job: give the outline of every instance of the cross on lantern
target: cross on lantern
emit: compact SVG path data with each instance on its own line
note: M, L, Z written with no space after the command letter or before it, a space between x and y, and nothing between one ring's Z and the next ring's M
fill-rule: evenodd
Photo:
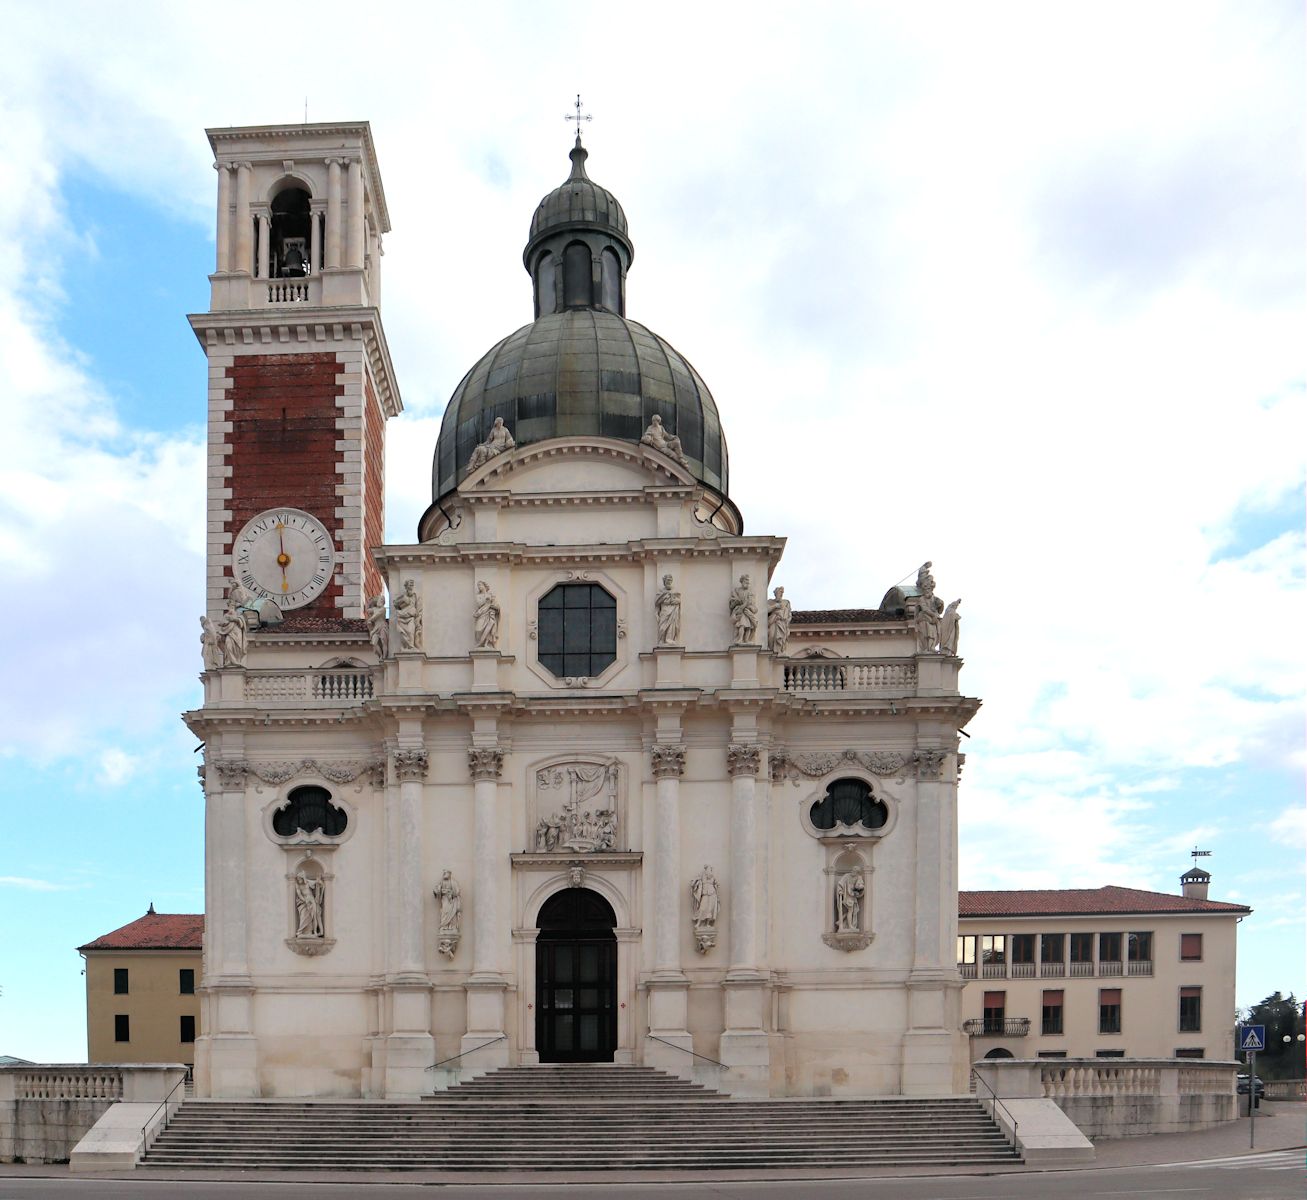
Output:
M589 122L594 118L589 114L583 114L580 94L578 93L576 97L574 114L565 114L564 119L570 122L575 122L576 126L576 135L579 142L581 121Z

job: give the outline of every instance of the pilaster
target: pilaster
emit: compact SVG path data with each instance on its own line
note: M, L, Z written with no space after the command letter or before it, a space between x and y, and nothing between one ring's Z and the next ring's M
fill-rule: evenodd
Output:
M505 982L499 952L498 895L501 869L507 865L507 856L499 853L498 782L503 770L504 752L497 744L471 746L468 751L469 771L473 781L474 827L474 885L472 898L473 970L466 984L467 1016L461 1051L465 1053L505 1037ZM477 1066L480 1071L508 1063L508 1044L506 1040L477 1056Z

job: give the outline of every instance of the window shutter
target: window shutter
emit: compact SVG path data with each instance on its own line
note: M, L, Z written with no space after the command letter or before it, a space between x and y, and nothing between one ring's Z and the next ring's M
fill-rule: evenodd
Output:
M1121 1004L1122 989L1100 989L1100 1004Z
M1202 934L1198 933L1181 934L1180 954L1181 960L1202 960Z
M1060 989L1055 990L1046 990L1043 992L1042 1007L1061 1007L1063 1004L1064 991Z

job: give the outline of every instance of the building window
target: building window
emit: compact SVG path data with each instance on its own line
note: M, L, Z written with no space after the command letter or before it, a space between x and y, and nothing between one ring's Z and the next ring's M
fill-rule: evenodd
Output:
M868 829L882 828L888 820L888 809L884 804L875 799L868 784L859 779L839 779L829 785L825 796L811 807L809 816L814 827L821 830L832 830L838 824L847 827L860 825Z
M194 994L195 988L195 973L193 968L183 968L179 970L179 992L183 995L187 995Z
M1180 961L1201 961L1203 957L1202 946L1202 933L1183 933L1180 939Z
M981 962L988 967L1004 967L1006 963L1006 935L983 935L981 941Z
M1045 1035L1061 1035L1063 1031L1063 1005L1064 991L1059 990L1044 990L1042 994L1042 1019L1041 1032Z
M1061 1059L1067 1057L1067 1051L1038 1051L1037 1057L1043 1059Z
M1130 932L1127 936L1127 973L1131 975L1151 975L1153 971L1153 963L1152 946L1153 936L1151 932Z
M1095 1052L1096 1058L1125 1058L1125 1051L1122 1049L1100 1049Z
M592 303L592 256L589 247L582 243L577 242L568 245L564 251L563 259L564 281L564 306L570 308L581 308L590 307Z
M983 1027L984 1033L1002 1035L1005 1030L1005 1005L1006 993L1002 991L988 991L984 993L983 1006Z
M1040 952L1041 974L1048 976L1057 976L1065 974L1065 933L1040 934Z
M1099 1034L1119 1034L1122 1030L1121 997L1121 988L1099 989Z
M130 1027L129 1016L125 1014L116 1014L114 1020L115 1042L130 1042Z
M272 820L273 831L280 837L291 837L298 833L312 833L320 830L326 837L337 837L345 833L348 817L344 810L331 804L331 793L321 786L309 785L295 788L289 794L286 804L274 813Z
M1201 987L1182 987L1180 991L1179 1008L1179 1032L1201 1032L1201 999L1202 991Z
M957 963L959 971L965 978L976 978L977 935L960 935L957 939Z
M1093 975L1093 947L1094 935L1090 933L1071 933L1070 938L1070 954L1069 958L1070 966L1069 975L1084 977Z
M1103 975L1120 975L1122 971L1122 935L1118 932L1098 934L1098 961L1099 973Z
M114 968L113 973L113 991L115 995L125 995L129 993L129 972L127 968Z
M180 1041L183 1043L193 1043L195 1040L195 1017L192 1015L181 1015L180 1020Z
M616 660L617 623L615 598L601 587L593 584L559 584L540 599L538 611L539 662L558 678L592 678L599 675Z
M1200 1047L1182 1047L1174 1050L1173 1057L1177 1058L1192 1059L1203 1059L1205 1056L1205 1050Z
M1035 972L1035 934L1015 934L1010 937L1011 973L1014 978L1034 977Z

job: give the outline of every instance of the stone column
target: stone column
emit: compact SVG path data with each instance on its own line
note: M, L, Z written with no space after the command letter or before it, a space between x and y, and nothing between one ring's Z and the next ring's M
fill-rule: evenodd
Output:
M319 201L315 201L311 203L310 222L310 275L316 275L322 270L322 225L324 214Z
M950 753L941 749L924 749L916 751L917 783L914 811L916 872L913 964L909 979L908 1029L904 1037L902 1085L903 1094L943 1094L965 1090L968 1054L965 1037L960 1033L960 984L953 959L954 943L948 932L956 925L956 851L951 813L956 801L955 784L948 769Z
M469 770L473 780L474 826L474 880L472 906L473 971L466 984L467 1004L466 1030L460 1048L468 1072L479 1072L508 1063L508 1044L505 1037L505 982L500 969L498 895L500 866L497 791L503 764L503 751L496 747L473 747L468 750ZM471 1053L490 1043L495 1044L476 1054Z
M215 163L214 168L218 175L215 273L223 273L230 270L231 238L231 171L227 164Z
M430 1088L426 1070L434 1061L434 1039L431 1033L430 982L425 972L423 938L425 889L422 878L422 802L429 757L424 747L410 745L397 748L391 754L391 770L399 788L388 789L385 837L387 874L386 887L387 964L386 985L390 996L389 1021L385 1041L384 1096L389 1099L414 1099Z
M271 278L271 249L270 245L271 217L269 212L263 211L258 214L258 277L265 280Z
M216 758L206 763L206 802L208 831L214 836L217 853L208 855L214 868L206 883L217 885L214 893L206 894L206 943L213 940L209 955L210 973L203 978L206 1006L207 1077L196 1082L201 1094L219 1097L249 1097L258 1095L257 1048L251 1027L251 983L248 970L245 789L247 769L245 760Z
M648 1018L650 1039L645 1044L644 1063L692 1079L696 1060L687 1052L694 1047L688 1028L688 980L682 969L680 954L683 904L689 898L682 895L680 828L680 781L685 769L686 748L679 744L655 743L651 748L651 764L656 783L654 823L655 839L652 860L654 876L654 904L653 919L654 971L648 982Z
M250 192L252 181L252 168L249 162L237 163L236 188L236 207L235 218L236 226L234 270L241 273L250 274L253 266L252 231L252 221L250 207Z
M352 268L363 269L364 221L364 195L361 160L354 158L349 161L348 170L348 199L347 256L345 265Z
M725 1028L720 1041L720 1059L728 1067L721 1084L734 1096L764 1096L770 1092L770 1046L764 1023L766 996L766 975L758 969L757 938L758 915L756 778L761 757L761 746L755 743L732 743L727 750L727 766L732 782L731 819L731 862L729 892L730 966L723 985L725 992Z
M341 187L340 159L330 157L327 161L328 167L328 187L326 221L326 252L325 269L335 269L341 267L341 210L342 206Z

